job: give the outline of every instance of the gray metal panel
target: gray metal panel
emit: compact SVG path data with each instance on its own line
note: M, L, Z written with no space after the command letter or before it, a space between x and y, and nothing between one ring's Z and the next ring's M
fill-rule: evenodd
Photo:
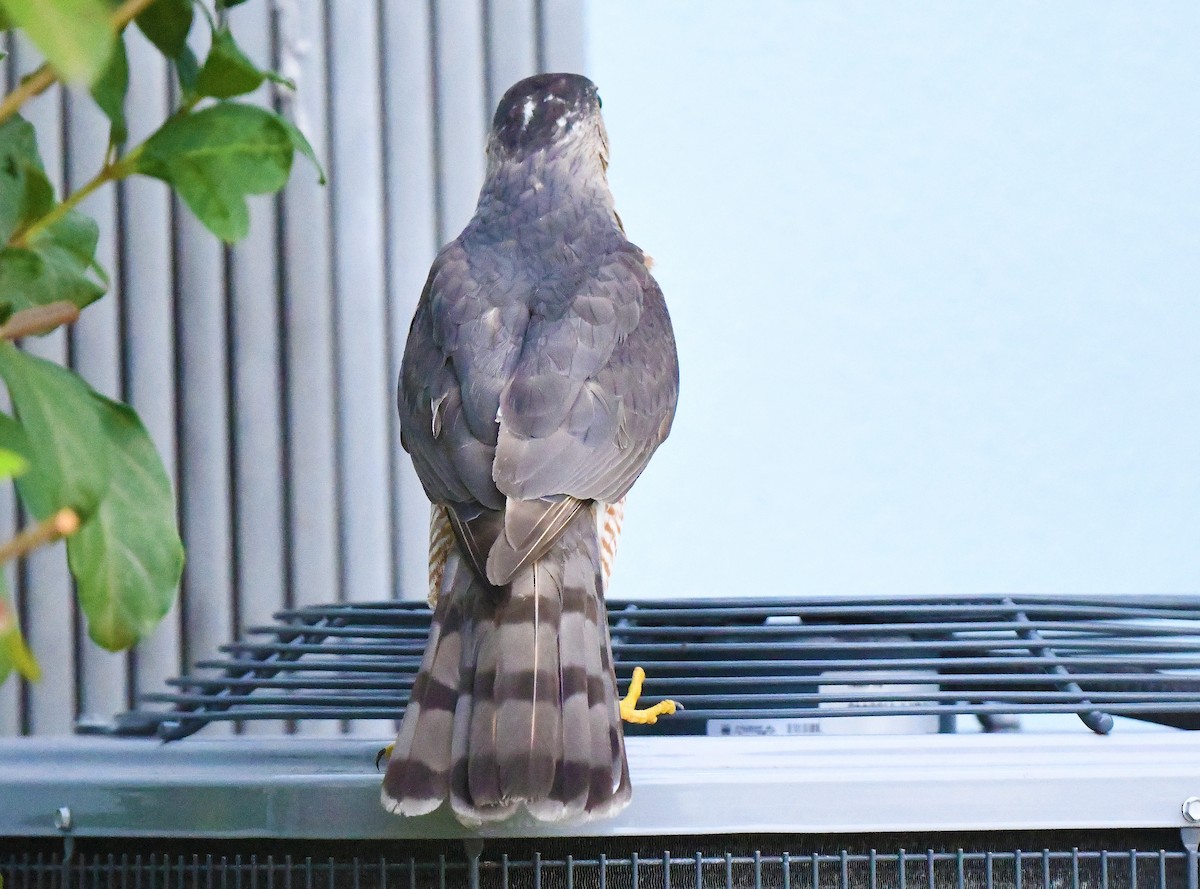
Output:
M22 720L24 711L22 704L23 683L15 673L0 686L0 737L22 734ZM0 487L0 538L9 539L14 535L17 529L17 511L14 488L10 485ZM16 584L18 573L15 565L10 562L0 567L3 572L10 599L20 615L18 592ZM6 412L10 409L5 397L2 409Z
M539 0L541 30L540 37L540 61L543 70L551 71L584 72L586 67L584 9L583 0Z
M387 599L395 596L389 441L391 403L388 352L384 230L379 21L350 4L330 5L330 176L341 183L333 191L332 224L336 253L333 267L336 298L338 449L343 552L341 598L353 601ZM373 728L370 722L350 724L353 732L386 731L386 723Z
M282 197L281 233L281 307L284 329L285 440L287 465L289 585L286 591L290 605L304 605L336 599L340 578L337 489L332 262L333 249L330 228L330 187L322 187L305 162L301 161ZM319 158L328 159L325 32L322 4L308 2L278 5L278 69L297 84L297 92L281 91L283 108L306 135ZM337 721L300 722L296 731L308 735L332 735L342 730Z
M22 681L14 674L0 686L0 738L22 734ZM7 540L15 533L17 526L15 519L16 507L12 487L0 490L0 536ZM15 567L11 562L2 567L10 598L15 603L15 582L17 575Z
M321 186L302 160L284 192L281 226L282 305L285 342L287 479L290 517L290 599L295 604L310 604L335 598L340 578L336 468L336 429L332 274L331 269L330 196L333 186ZM309 140L319 158L328 159L325 34L323 9L317 2L283 4L279 8L279 70L297 84L296 93L282 92L283 107Z
M27 637L42 666L43 680L29 687L26 717L32 730L39 733L54 733L70 731L76 705L76 645L72 617L75 612L69 573L65 563L64 545L60 544L34 551L24 562L22 579L22 607L27 623ZM61 194L63 167L62 91L57 86L24 108L25 116L37 129L39 147L47 174ZM21 345L29 352L39 357L65 364L67 357L66 334L61 329L46 336L26 339ZM34 70L41 62L40 57L20 36L13 46L13 65L22 76Z
M339 469L343 552L341 597L357 601L393 597L389 464L387 447L389 394L384 265L379 38L376 19L352 4L334 3L329 7L330 61L330 176L339 183L333 190L334 281L336 290L337 402L339 429Z
M444 809L424 818L400 818L386 813L379 804L380 776L372 764L379 741L273 739L159 742L108 739L0 740L0 784L6 791L0 814L0 836L54 836L54 811L67 805L77 836L218 836L344 839L535 836L606 836L789 833L805 834L999 830L1186 828L1181 808L1200 780L1194 738L1185 733L1127 733L1102 738L1085 735L967 735L765 738L629 738L627 743L634 794L631 805L615 818L575 824L538 824L521 817L471 830L460 827Z
M486 52L487 62L487 104L485 111L493 110L506 89L519 80L539 71L539 53L538 12L535 0L485 0L487 32Z
M484 89L483 17L479 4L473 0L438 0L433 7L435 101L438 162L439 214L439 243L444 243L457 236L473 214L483 177L486 122L489 116Z
M382 7L385 68L382 80L384 105L384 170L387 235L386 242L389 297L389 406L394 403L394 387L411 319L430 265L440 244L437 231L433 115L432 37L429 6L419 3L385 3ZM389 409L393 518L396 529L395 570L400 597L411 599L425 598L427 585L428 536L424 533L429 513L428 500L399 441L398 414Z
M15 675L0 686L0 737L20 734L22 730L23 707L22 702L22 683ZM0 485L0 539L10 539L18 530L18 509L13 485ZM2 566L7 589L14 605L20 615L17 565L10 562ZM9 60L0 60L0 91L7 93L9 88ZM11 56L11 44L12 32L0 33L0 50ZM10 413L11 408L6 391L0 387L0 409Z
M176 205L177 340L180 398L179 412L181 519L187 550L182 592L182 609L189 661L201 658L228 639L234 627L233 553L232 549L229 426L225 268L223 247L189 213Z
M177 480L177 395L174 325L175 283L174 279L172 202L165 184L141 176L121 182L117 187L122 231L119 284L122 307L122 359L125 369L125 396L140 416L158 450L170 477ZM138 144L169 115L170 88L166 64L156 49L134 28L126 29L126 44L131 70L138 72L131 77L126 109L131 144ZM151 635L130 655L132 693L163 689L164 680L182 667L182 618L178 603Z
M119 287L113 286L108 297L97 302L67 332L72 366L100 393L110 398L121 398L122 392L119 339L120 301ZM127 655L103 650L87 638L81 618L77 633L78 681L77 698L80 715L109 718L128 706ZM65 98L65 191L70 192L85 184L103 165L109 130L108 120L88 98L68 91ZM114 190L110 188L93 194L80 205L80 210L99 222L100 232L96 258L116 281L119 277L116 238L116 207Z
M286 604L284 482L278 282L278 198L266 195L250 200L250 234L228 252L229 315L232 416L234 538L237 633L242 633L246 627L270 622L271 616ZM271 60L271 6L263 3L249 3L230 11L228 20L249 58ZM267 722L242 726L247 733L279 733L283 724ZM272 105L271 87L264 85L251 98L255 101Z

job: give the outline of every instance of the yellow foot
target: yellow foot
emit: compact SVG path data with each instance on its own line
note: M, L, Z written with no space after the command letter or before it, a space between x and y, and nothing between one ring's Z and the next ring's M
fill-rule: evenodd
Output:
M642 667L636 667L633 672L628 694L619 704L621 720L636 724L655 724L659 716L673 714L679 709L684 709L677 702L670 700L664 700L650 707L643 709L637 709L637 703L641 695L645 672Z
M394 744L389 744L378 752L375 759L375 766L377 770L379 770L381 763L390 759L394 748Z

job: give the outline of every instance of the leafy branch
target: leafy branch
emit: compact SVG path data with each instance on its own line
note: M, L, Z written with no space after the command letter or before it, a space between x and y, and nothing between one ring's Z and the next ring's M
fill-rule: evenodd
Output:
M110 0L0 0L0 28L19 26L48 60L0 103L0 372L13 406L13 415L0 412L0 477L13 477L21 500L35 521L14 540L0 547L0 563L65 536L68 562L92 640L112 651L129 647L153 629L172 604L184 562L173 493L161 460L137 414L128 406L101 396L73 371L21 351L14 342L74 322L88 305L104 295L109 278L96 259L97 224L79 209L86 198L111 183L137 174L163 180L216 236L232 243L249 233L248 196L278 192L287 182L297 150L313 161L325 181L310 145L295 126L271 109L237 100L269 81L292 89L292 84L246 57L224 20L193 0L125 0L113 12ZM98 172L81 187L59 198L43 167L34 127L17 113L24 103L56 81L82 82L111 124L109 146ZM125 102L130 75L124 40L132 22L172 64L180 101L161 126L142 142L126 150ZM37 671L5 593L0 586L0 682L15 667L29 679ZM208 22L210 40L201 64L187 42L198 7ZM243 0L217 0L219 10Z
M11 540L0 546L0 565L26 554L39 547L54 542L75 532L79 527L79 518L74 511L68 508L63 508L47 518L24 530Z
M0 103L0 124L19 110L28 100L42 93L60 79L60 74L48 60L30 75ZM110 20L111 32L116 34L122 31L127 24L156 2L156 0L126 0L113 14ZM8 13L15 23L22 26L27 22L36 23L38 18L31 15L18 17L19 13L9 8ZM19 5L15 8L21 12L25 11Z
M42 216L11 236L9 243L13 247L24 248L41 233L68 215L79 204L94 192L105 185L129 175L136 169L135 163L138 152L133 152L120 161L106 161L100 171L90 180L55 206Z
M13 610L5 587L4 576L0 573L0 683L14 668L27 679L35 682L40 676L40 667L24 640L17 617ZM0 546L0 565L26 555L39 547L54 542L75 532L80 526L79 518L73 510L64 508L21 532L11 540ZM28 462L18 454L0 449L0 475L19 475L28 469Z

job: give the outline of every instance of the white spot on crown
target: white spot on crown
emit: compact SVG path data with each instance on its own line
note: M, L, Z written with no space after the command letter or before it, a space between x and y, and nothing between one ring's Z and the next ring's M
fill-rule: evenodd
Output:
M530 98L524 103L523 110L523 117L522 130L531 122L535 106L534 100Z

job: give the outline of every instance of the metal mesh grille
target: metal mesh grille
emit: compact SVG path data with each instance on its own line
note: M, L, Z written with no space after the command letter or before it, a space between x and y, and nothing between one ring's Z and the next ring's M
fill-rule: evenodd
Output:
M713 720L834 718L872 716L979 716L988 725L1008 714L1073 713L1097 733L1110 731L1114 714L1190 729L1200 728L1200 598L1072 599L997 596L955 599L725 600L609 602L609 617L619 683L624 687L635 664L648 670L647 697L672 697L685 705L685 712L656 725L654 732L707 733ZM143 696L145 702L169 704L171 710L137 710L118 719L118 732L183 737L214 721L395 718L402 714L418 667L429 624L429 610L417 602L323 605L280 612L275 626L253 628L246 639L222 647L225 658L200 662L201 673L171 681L178 691Z
M1075 849L1065 850L949 851L923 850L749 853L698 851L690 855L628 853L611 855L583 850L583 854L548 857L538 853L464 859L462 855L318 857L251 853L170 855L132 853L77 855L65 862L59 854L31 853L0 859L7 889L185 889L244 887L327 887L331 889L386 889L390 887L494 887L500 889L670 889L674 887L791 887L815 889L917 889L968 889L1195 889L1196 856L1182 851Z

